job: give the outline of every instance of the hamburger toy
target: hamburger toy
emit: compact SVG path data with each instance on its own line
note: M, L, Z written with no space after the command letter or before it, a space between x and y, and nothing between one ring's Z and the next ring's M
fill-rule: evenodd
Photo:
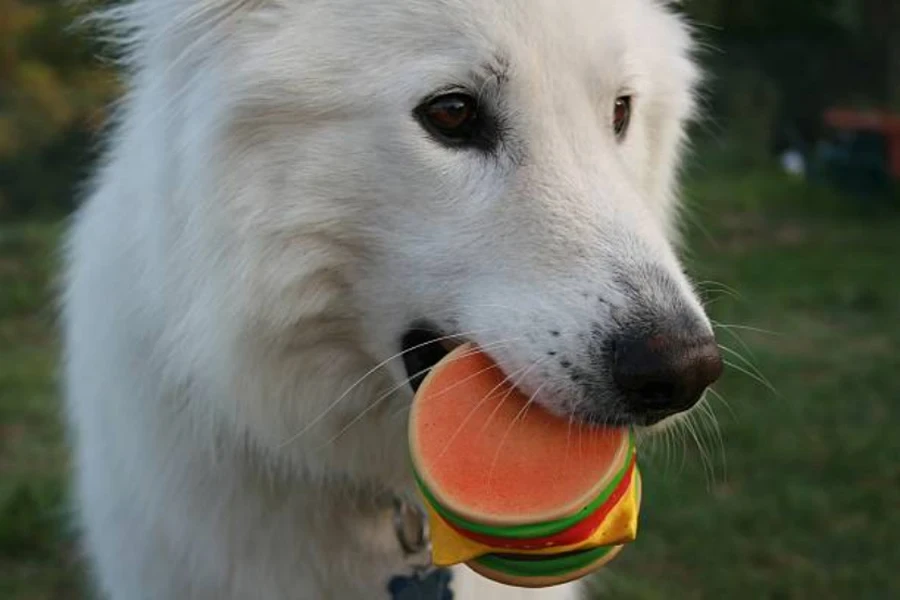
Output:
M518 587L547 587L578 579L602 567L636 536L642 487L631 429L595 426L551 414L510 384L501 369L473 344L464 344L451 352L431 370L416 394L411 413L409 433L412 465L429 521L434 565L444 567L463 563L488 578Z

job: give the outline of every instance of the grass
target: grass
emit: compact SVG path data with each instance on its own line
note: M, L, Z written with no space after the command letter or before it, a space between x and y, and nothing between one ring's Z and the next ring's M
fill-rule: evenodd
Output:
M77 564L74 539L67 524L65 478L67 459L55 376L58 356L51 287L59 229L56 225L29 224L0 227L0 598L20 600L79 598L82 578Z
M710 403L719 420L721 443L707 419L695 418L702 451L690 435L662 438L642 451L646 500L639 538L600 579L601 597L630 599L757 598L900 598L900 368L900 214L872 202L846 199L766 171L738 174L703 174L690 182L690 268L701 284L732 365ZM81 598L81 570L66 519L64 476L67 466L55 380L57 349L49 291L58 226L21 225L0 227L0 599Z

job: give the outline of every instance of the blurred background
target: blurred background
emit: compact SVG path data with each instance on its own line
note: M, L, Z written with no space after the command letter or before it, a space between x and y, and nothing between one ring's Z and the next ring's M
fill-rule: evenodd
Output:
M900 3L896 0L686 0L683 7L697 28L709 77L686 176L686 258L711 310L730 369L685 431L659 438L645 451L645 503L641 536L597 584L602 598L900 598L900 211ZM68 465L56 379L58 351L53 298L59 236L94 160L109 108L121 89L106 49L71 26L89 4L43 0L0 0L0 599L87 599L82 565L68 518L65 484Z

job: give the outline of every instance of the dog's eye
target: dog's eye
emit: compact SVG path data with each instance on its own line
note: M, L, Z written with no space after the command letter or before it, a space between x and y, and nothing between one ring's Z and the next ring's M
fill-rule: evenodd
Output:
M442 143L456 147L474 147L487 148L491 142L489 122L480 112L476 98L464 93L457 92L446 94L430 99L416 109L416 115L424 128Z
M425 107L425 115L432 126L447 136L460 135L477 116L475 101L470 97L460 94L451 94L434 99Z
M613 119L613 127L616 137L620 140L624 139L630 124L632 109L632 100L631 96L621 96L615 100Z

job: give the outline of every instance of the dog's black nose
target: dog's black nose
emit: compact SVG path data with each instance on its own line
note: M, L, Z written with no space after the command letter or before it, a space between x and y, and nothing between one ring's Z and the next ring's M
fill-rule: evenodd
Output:
M630 411L656 421L673 414L687 410L695 405L701 398L705 390L720 377L723 369L721 356L715 338L710 335L683 337L660 334L648 337L640 336L620 338L614 341L613 375L616 385L624 396Z

